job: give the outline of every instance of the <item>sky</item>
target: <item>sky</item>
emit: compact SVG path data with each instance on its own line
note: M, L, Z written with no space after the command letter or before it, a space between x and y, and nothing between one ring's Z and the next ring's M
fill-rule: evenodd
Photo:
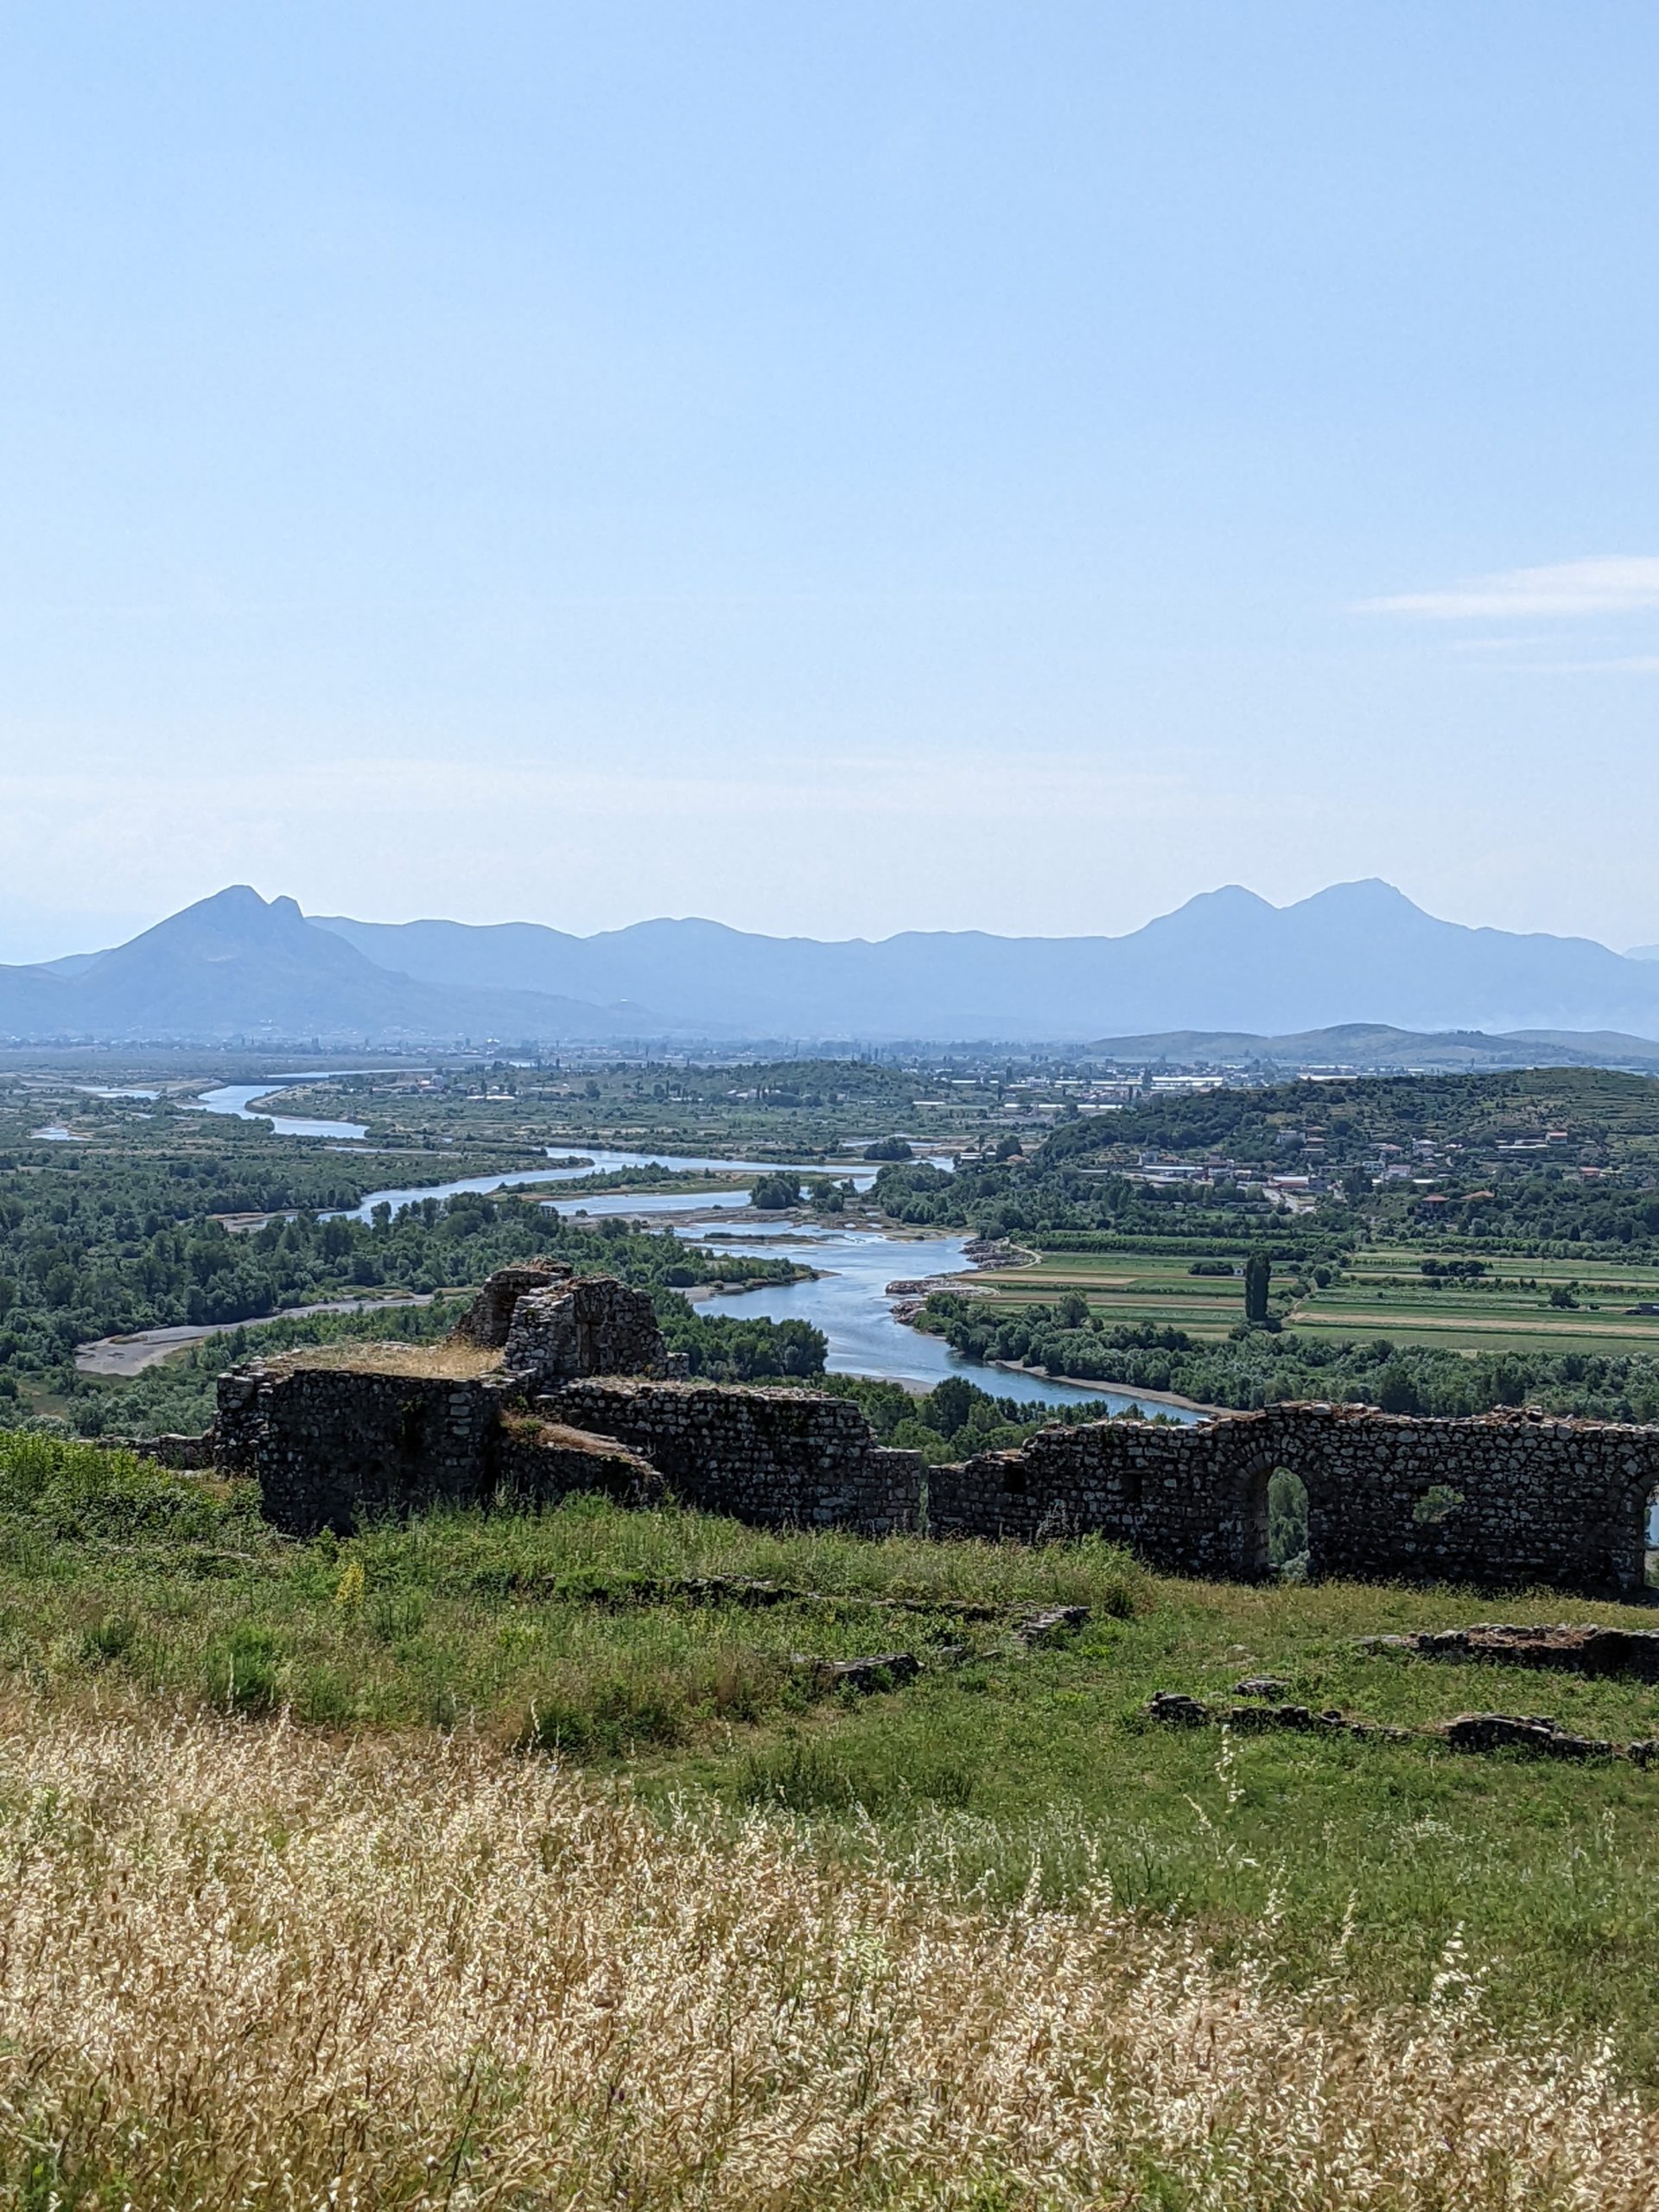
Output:
M1229 880L1284 904L1332 881L1377 874L1448 918L1644 944L1659 939L1659 13L1644 0L1401 0L1367 9L1316 0L842 0L818 9L702 0L284 0L281 7L10 0L0 22L0 959L34 960L111 942L232 880L365 918L535 919L582 932L688 912L780 934L878 937L906 927L1116 933Z

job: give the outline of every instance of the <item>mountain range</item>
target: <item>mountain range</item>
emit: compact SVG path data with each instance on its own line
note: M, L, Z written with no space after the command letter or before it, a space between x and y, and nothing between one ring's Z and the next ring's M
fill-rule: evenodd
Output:
M1376 880L1336 886L1282 909L1236 886L1205 893L1124 937L1005 938L978 932L907 932L878 941L766 938L702 919L653 920L585 938L536 924L378 923L303 914L294 901L232 886L110 950L0 969L0 1039L430 1046L620 1040L1073 1041L1115 1038L1147 1048L1177 1035L1296 1049L1301 1058L1343 1057L1317 1049L1310 1032L1406 1033L1387 1052L1408 1053L1427 1039L1479 1065L1530 1043L1588 1058L1640 1059L1659 1032L1659 960L1617 953L1591 940L1467 927L1432 918L1390 886Z

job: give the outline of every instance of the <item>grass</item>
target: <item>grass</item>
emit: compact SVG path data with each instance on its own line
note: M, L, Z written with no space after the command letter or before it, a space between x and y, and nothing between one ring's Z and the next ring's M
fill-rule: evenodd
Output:
M1659 2088L1659 1774L1612 1760L1577 1766L1455 1755L1435 1745L1164 1731L1141 1713L1159 1688L1224 1697L1244 1674L1274 1674L1294 1700L1420 1729L1466 1708L1549 1713L1578 1732L1624 1741L1659 1733L1659 1688L1362 1654L1359 1637L1491 1618L1656 1622L1640 1608L1333 1584L1249 1588L1155 1577L1098 1541L1032 1548L755 1531L710 1516L577 1499L544 1515L448 1515L301 1545L264 1529L247 1487L167 1473L137 1459L34 1436L0 1437L0 1684L55 1713L212 1713L340 1742L460 1742L493 1758L547 1751L588 1768L670 1827L692 1820L739 1853L759 1830L856 1885L901 1864L928 1891L992 1914L1082 1910L1098 1897L1291 2004L1325 1986L1339 1948L1344 1989L1373 2012L1429 2004L1452 1944L1483 1986L1483 2018L1511 2039L1542 2032L1582 2050L1607 2037L1630 2080ZM922 1658L920 1678L887 1694L827 1696L803 1659L863 1656L900 1649ZM1021 1650L1009 1631L1022 1610L1075 1602L1091 1608L1087 1626L1052 1649ZM779 1604L747 1604L713 1577L760 1577L797 1594Z
M1219 1970L1185 1932L1122 1911L1097 1887L1069 1910L965 1905L894 1859L828 1860L756 1814L722 1834L685 1808L660 1820L548 1760L506 1760L465 1737L439 1745L359 1741L144 1712L72 1713L13 1692L0 1706L0 2190L16 2205L169 2212L180 2205L692 2207L723 2212L957 2207L992 2212L1109 2206L1249 2212L1639 2210L1659 2188L1659 2124L1605 2076L1543 2040L1496 2037L1459 1954L1448 1951L1429 2002L1397 2015L1355 2005L1340 1940L1316 1989L1290 1995L1253 1962Z
M435 1343L359 1340L304 1348L281 1355L285 1366L351 1370L360 1372L460 1380L472 1379L499 1369L503 1362L501 1350L440 1340Z

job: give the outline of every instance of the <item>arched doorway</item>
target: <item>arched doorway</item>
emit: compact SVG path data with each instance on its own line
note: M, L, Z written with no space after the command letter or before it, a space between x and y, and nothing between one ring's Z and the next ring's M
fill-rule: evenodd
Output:
M1267 1554L1268 1572L1281 1580L1306 1580L1308 1573L1309 1507L1306 1485L1294 1471L1281 1466L1272 1470L1267 1483Z
M1246 1480L1244 1541L1241 1567L1245 1575L1259 1580L1306 1579L1308 1571L1309 1510L1306 1486L1295 1471L1266 1460L1249 1470Z

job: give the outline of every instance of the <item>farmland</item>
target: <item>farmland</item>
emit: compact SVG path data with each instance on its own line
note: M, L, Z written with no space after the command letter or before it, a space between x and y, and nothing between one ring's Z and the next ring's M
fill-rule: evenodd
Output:
M1438 1267L1440 1248L1386 1245L1363 1248L1339 1265L1325 1267L1330 1281L1320 1286L1308 1268L1276 1270L1274 1310L1285 1326L1304 1336L1329 1341L1384 1335L1397 1343L1468 1352L1537 1349L1541 1342L1598 1353L1659 1352L1659 1268L1600 1261L1523 1255L1506 1256L1481 1278L1423 1274L1424 1262ZM1192 1259L1168 1255L1040 1250L1033 1266L979 1279L995 1301L1017 1308L1079 1294L1107 1326L1174 1326L1200 1339L1220 1340L1243 1318L1239 1273L1195 1274ZM1551 1292L1565 1292L1574 1303L1551 1305ZM1643 1302L1657 1309L1646 1316L1628 1310Z

